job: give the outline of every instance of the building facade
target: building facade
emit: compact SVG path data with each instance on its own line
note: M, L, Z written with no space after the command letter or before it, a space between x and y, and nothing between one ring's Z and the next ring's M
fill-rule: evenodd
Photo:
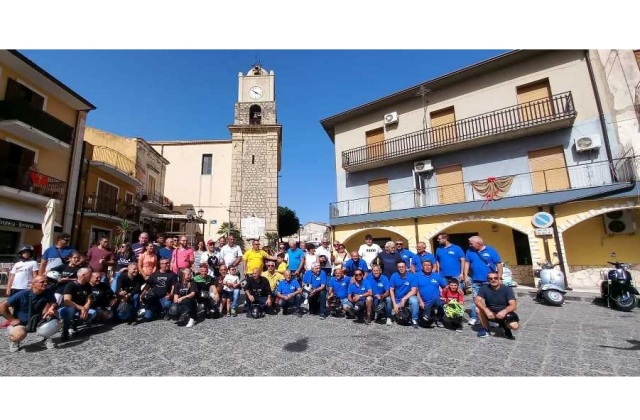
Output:
M0 49L0 162L0 261L13 261L18 245L25 243L38 248L42 237L41 226L49 199L57 200L57 215L56 222L58 230L71 233L77 223L76 200L79 190L84 131L87 114L96 107L17 51Z
M621 71L627 79L623 90L619 78L614 78L604 51L559 51L514 51L426 82L320 121L335 146L338 200L329 207L335 238L356 250L368 233L380 242L401 237L413 250L419 240L426 242L428 250L434 251L436 234L446 231L454 242L466 249L468 236L479 235L498 250L504 260L508 260L518 282L533 285L532 267L539 261L553 258L554 251L574 288L595 286L612 250L621 261L638 262L635 250L640 244L636 230L638 215L637 161L634 150L640 150L637 137L637 120L633 112L633 91L640 78L638 67L629 67L629 53ZM533 225L532 217L538 212L550 213L555 221L549 226ZM631 100L631 122L626 105Z
M257 237L266 244L264 233L277 233L278 177L281 161L282 129L277 120L274 72L266 70L259 65L255 65L246 73L238 73L238 99L234 107L234 123L228 126L231 136L230 140L149 141L156 151L171 162L167 172L165 187L168 194L180 203L193 203L194 208L203 210L203 218L206 222L204 230L205 237L214 239L222 235L218 233L223 223L232 223L242 234L245 239Z

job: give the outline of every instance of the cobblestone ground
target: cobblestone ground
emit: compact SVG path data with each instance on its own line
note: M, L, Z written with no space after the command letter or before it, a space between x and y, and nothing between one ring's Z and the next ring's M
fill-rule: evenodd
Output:
M79 336L53 350L46 350L35 334L30 334L19 352L8 352L8 340L3 337L0 349L0 375L9 376L334 376L640 376L640 307L629 313L618 312L586 301L568 301L561 309L542 305L525 296L518 298L522 327L514 341L507 340L495 329L490 338L479 339L467 324L462 333L439 328L415 330L411 327L355 324L351 320L332 318L321 320L314 316L271 316L258 320L249 319L242 313L237 317L203 321L190 330L162 320L136 325L99 326L80 332Z

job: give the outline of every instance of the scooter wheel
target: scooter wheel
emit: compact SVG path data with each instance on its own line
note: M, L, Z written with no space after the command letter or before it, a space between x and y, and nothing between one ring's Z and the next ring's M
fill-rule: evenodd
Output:
M546 302L551 305L556 306L561 306L564 302L564 295L561 293L555 290L547 290L543 292L543 297Z
M629 293L628 297L621 295L611 299L614 303L615 307L622 311L628 312L637 306L637 300L634 295Z

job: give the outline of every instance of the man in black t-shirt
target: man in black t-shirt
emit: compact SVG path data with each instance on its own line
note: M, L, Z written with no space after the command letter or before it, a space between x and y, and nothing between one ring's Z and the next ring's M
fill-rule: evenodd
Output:
M173 292L174 284L178 282L178 276L172 271L169 268L170 260L162 258L159 263L160 268L151 275L147 280L147 287L151 287L151 292L154 298L152 302L148 306L147 311L144 316L145 321L151 320L154 316L164 312L166 313L173 302Z
M515 296L511 288L502 284L499 276L496 272L491 272L487 275L488 283L481 287L475 300L482 327L476 335L481 338L489 337L490 335L488 331L489 321L497 322L504 330L504 334L507 339L515 340L511 330L519 330L518 317L515 311L517 308L517 304Z
M55 288L55 294L59 307L62 307L64 290L67 284L71 283L77 279L77 272L81 267L81 263L82 259L80 253L76 251L74 251L70 254L68 263L57 267L50 271L56 271L60 273L60 278Z
M90 284L92 288L92 297L91 308L96 310L97 314L96 319L99 321L105 321L113 318L116 308L117 298L107 282L101 282L101 278L103 277L103 273L99 272L93 272L91 275Z
M263 311L272 308L272 291L268 280L262 276L260 270L256 268L253 270L251 278L249 279L245 288L246 300L252 304L259 304L262 308ZM247 317L251 317L251 311L247 310Z
M186 327L190 328L195 325L196 311L196 304L195 297L199 290L199 288L193 279L192 273L189 268L180 269L179 276L179 280L175 283L174 287L173 302L179 305L179 310L180 314L187 313L189 317Z
M76 319L80 322L85 322L90 324L96 315L96 309L91 309L92 295L92 288L89 282L91 275L91 269L87 268L82 268L77 271L77 279L65 286L63 297L63 307L59 309L59 316L63 319L64 325L62 333L62 342L69 340L69 329L72 319Z
M127 271L119 276L118 281L118 291L117 295L120 302L125 302L130 303L134 310L134 315L139 310L140 304L139 298L142 287L145 281L143 276L138 272L138 263L132 262L127 266Z

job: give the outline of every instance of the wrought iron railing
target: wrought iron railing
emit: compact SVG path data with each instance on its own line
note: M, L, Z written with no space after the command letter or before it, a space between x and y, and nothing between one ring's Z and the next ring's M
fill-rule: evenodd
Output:
M121 200L117 200L109 196L101 196L94 194L85 196L83 209L84 208L84 212L104 214L134 221L138 221L141 213L141 207L132 203L127 203Z
M418 131L386 140L382 142L350 149L342 152L342 165L345 170L362 165L417 153L484 137L516 131L521 129L575 117L576 113L571 92L565 92L546 99L533 101L460 120L450 124Z
M628 182L637 180L638 169L640 165L640 158L634 156L615 160L611 164L606 161L510 175L498 175L490 182L508 184L498 198L521 196L562 190L586 188L612 184L618 182ZM440 186L428 186L423 189L398 192L385 195L347 200L330 204L330 217L334 218L371 213L467 202L491 200L491 196L483 189L490 180L485 179ZM484 195L479 191L485 191Z
M30 192L55 199L64 200L66 189L66 182L65 182L23 166L8 162L3 162L0 166L0 185L6 186L24 191Z
M135 162L118 152L106 146L94 146L92 159L95 161L103 162L116 168L134 178L136 171L136 166Z
M156 191L151 191L143 190L140 197L140 201L146 202L150 202L158 206L164 207L168 208L172 210L173 208L173 202L165 196L163 196L160 192Z
M67 124L44 111L33 106L23 101L15 100L2 100L0 103L0 120L19 120L65 143L70 144L73 138L73 127Z

